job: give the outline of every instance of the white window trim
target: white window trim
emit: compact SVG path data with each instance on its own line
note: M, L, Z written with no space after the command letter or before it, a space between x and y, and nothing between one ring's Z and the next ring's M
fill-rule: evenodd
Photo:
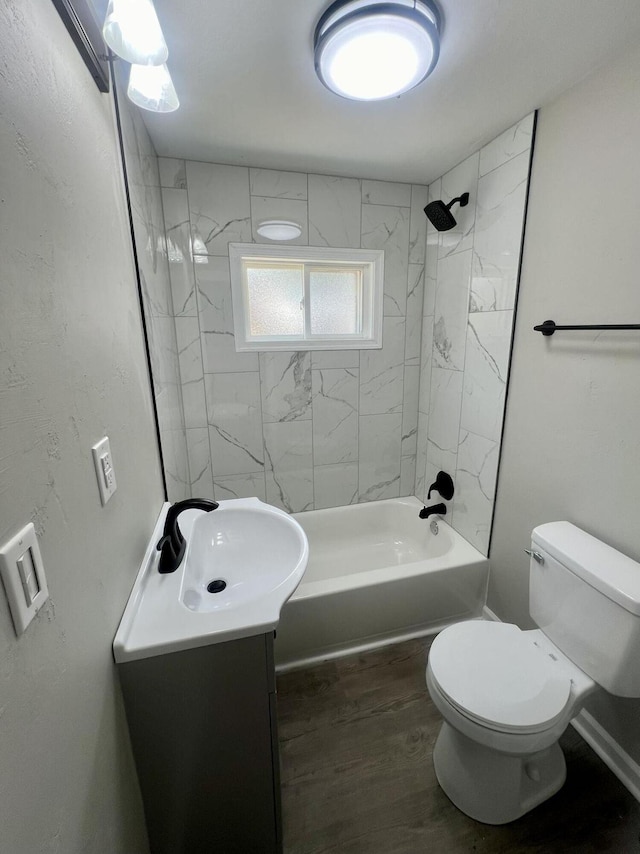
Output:
M229 254L234 323L235 347L238 352L259 351L378 349L382 346L384 275L384 250L376 250L321 247L276 244L272 245L229 243ZM311 264L315 262L326 263L369 265L371 309L372 315L371 336L362 337L326 336L319 340L303 339L297 336L285 336L272 340L248 340L247 333L249 326L248 310L243 289L242 261L247 258L269 260L277 259Z

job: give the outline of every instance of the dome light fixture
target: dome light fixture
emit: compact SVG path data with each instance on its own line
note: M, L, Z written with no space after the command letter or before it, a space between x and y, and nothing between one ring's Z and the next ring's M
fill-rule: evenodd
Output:
M333 92L347 99L369 101L386 99L399 96L420 84L433 71L439 56L440 13L433 0L336 0L324 13L317 24L314 36L314 59L316 72L322 83Z
M293 240L301 236L302 230L300 226L296 222L281 220L266 220L259 223L256 230L259 235L273 241L286 241Z

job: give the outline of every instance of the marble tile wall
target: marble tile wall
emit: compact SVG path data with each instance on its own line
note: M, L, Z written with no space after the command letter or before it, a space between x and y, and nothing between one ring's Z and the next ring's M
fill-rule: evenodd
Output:
M287 172L160 158L160 170L192 492L196 496L220 499L256 495L291 512L414 494L425 258L427 188L423 186ZM271 242L257 236L256 225L264 218L291 219L302 225L301 245L385 249L385 274L383 346L381 350L241 353L235 352L228 256L228 242Z
M488 551L494 503L521 246L534 118L531 114L429 186L429 200L442 199L447 202L466 191L470 193L470 205L452 209L458 225L450 231L438 233L429 222L427 229L417 436L416 495L423 500L438 471L443 468L454 477L456 492L448 512L454 528L485 555Z
M174 297L170 283L158 161L155 150L138 111L126 98L126 81L123 89L119 81L119 102L136 248L142 288L144 311L152 363L152 383L157 410L168 497L170 501L182 500L191 494L191 478L189 469L182 397L183 389L179 363L182 359L174 321Z

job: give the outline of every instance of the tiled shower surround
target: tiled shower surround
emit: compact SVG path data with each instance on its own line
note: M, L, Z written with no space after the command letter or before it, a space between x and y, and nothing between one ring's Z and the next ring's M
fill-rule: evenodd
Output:
M426 188L420 186L159 158L172 304L146 293L146 312L151 329L154 371L161 365L160 395L169 389L177 404L166 413L171 430L163 440L171 501L184 493L219 499L256 495L291 512L414 494L422 499L440 467L452 474L457 490L447 518L460 533L486 555L493 511L534 116L529 116ZM301 245L383 249L385 253L384 333L381 350L239 353L235 352L228 254L229 242L272 243L257 236L257 223L269 219L292 219L302 226ZM162 241L154 238L154 218L140 214L136 240L150 279L164 293ZM422 212L427 200L449 199L469 191L470 205L452 209L459 225L449 232L436 233ZM140 190L149 185L133 208L156 210L155 180L142 180L149 154L136 136ZM175 324L183 407L171 383L162 387L175 358L170 331L159 345L162 324ZM188 462L171 450L182 434L181 409L184 413Z
M483 553L487 555L494 503L520 255L534 117L530 115L429 186L429 200L454 198L467 191L471 194L468 207L452 209L458 224L454 230L439 233L428 223L417 446L416 495L422 500L440 468L454 475L456 493L449 509L452 526Z
M427 187L159 158L192 488L193 495L220 499L255 495L291 512L411 494L414 490L426 223L423 208L427 200ZM385 250L385 279L383 349L350 351L236 353L234 343L228 252L229 242L265 242L255 231L260 220L291 219L302 225L302 235L292 244L379 249Z

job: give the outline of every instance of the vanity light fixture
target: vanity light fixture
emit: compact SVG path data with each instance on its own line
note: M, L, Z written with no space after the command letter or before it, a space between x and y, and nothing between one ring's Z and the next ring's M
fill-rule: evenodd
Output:
M143 109L155 112L163 113L175 111L179 106L179 100L166 64L154 66L150 65L139 65L135 64L131 66L127 95L132 102Z
M114 54L131 64L127 94L133 103L145 110L162 113L175 111L179 106L179 100L167 66L168 48L152 0L109 0L102 33L105 42Z
M103 28L103 37L106 43L116 55L130 63L144 65L162 65L167 61L168 50L152 0L109 0L108 6Z
M347 99L369 101L397 97L418 85L433 71L439 56L440 14L434 0L336 0L324 13L317 24L314 36L314 59L316 72L322 83L333 92Z
M277 220L266 220L260 222L256 230L259 235L273 241L288 241L300 237L302 230L300 226L296 223L291 221Z

